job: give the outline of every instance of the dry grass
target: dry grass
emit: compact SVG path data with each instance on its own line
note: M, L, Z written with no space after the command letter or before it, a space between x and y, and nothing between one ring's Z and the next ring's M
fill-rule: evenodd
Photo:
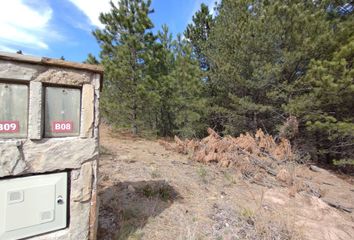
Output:
M251 136L256 144L255 150L247 145L235 148L233 161L228 167L224 167L216 161L198 163L194 160L195 152L200 146L207 150L212 142L188 141L187 152L183 146L178 151L184 154L176 154L175 144L168 143L167 147L172 147L167 151L156 142L123 138L117 139L105 134L103 130L101 143L115 155L101 155L100 168L100 196L101 202L99 222L99 239L105 240L116 239L182 240L237 239L295 239L327 240L334 239L352 239L354 226L351 215L329 206L322 199L334 202L338 200L340 204L347 207L351 206L350 199L353 199L353 187L325 171L314 172L303 165L297 165L298 157L279 160L274 157L282 155L263 148L274 149L273 142L264 135ZM224 139L212 133L212 137L216 139L216 143L222 145ZM244 135L246 140L253 141L248 136ZM176 191L181 198L175 198ZM280 146L281 142L273 141ZM263 137L267 141L260 141ZM186 142L181 140L180 144Z
M232 233L239 236L243 239L301 239L300 235L294 229L294 224L289 221L289 216L281 214L277 211L268 211L263 208L263 200L264 192L258 193L254 193L250 183L256 183L267 187L280 186L289 187L289 194L293 195L297 192L303 190L303 188L299 181L295 181L296 157L291 148L290 142L286 139L282 137L277 143L273 137L258 130L254 136L248 133L242 134L236 138L230 136L220 137L213 129L208 129L209 136L199 141L195 140L182 140L175 136L175 144L163 141L158 142L167 150L190 156L191 159L203 163L215 163L220 167L233 167L239 170L243 179L236 180L236 173L231 175L228 171L223 171L225 181L232 185L238 183L245 186L251 197L249 200L254 202L255 209L244 207L233 217L239 219L238 223L234 223L236 229L240 229L238 233ZM205 184L207 181L207 171L202 167L198 167L197 172L199 177ZM216 235L216 238L221 237Z
M166 150L173 150L182 154L190 154L193 160L204 163L216 163L222 167L228 167L235 166L240 169L246 177L252 177L256 176L256 171L262 169L266 172L275 176L278 170L277 167L283 163L293 160L295 157L292 151L290 143L287 139L281 138L277 144L273 137L267 134L264 134L262 130L258 130L254 136L248 133L242 134L236 138L230 136L220 137L216 132L209 128L208 130L209 136L199 141L195 140L185 140L183 141L176 136L175 139L175 145L164 141L159 141L160 144L165 147Z
M197 168L197 173L199 177L203 183L208 183L207 176L208 176L206 168L205 168L202 166L201 166Z

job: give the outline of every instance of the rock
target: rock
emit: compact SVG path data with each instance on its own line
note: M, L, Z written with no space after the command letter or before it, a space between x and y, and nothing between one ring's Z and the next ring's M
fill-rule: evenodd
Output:
M89 227L90 207L91 203L89 202L81 203L83 202L71 202L70 207L71 207L70 212L70 231L69 235L66 239L81 239L85 240L88 239L89 233Z
M36 140L40 140L42 136L42 105L43 107L42 98L42 83L38 82L31 82L30 85L30 91L29 112L29 121L28 138Z
M120 155L119 158L119 160L126 161L130 159L130 156L124 155Z
M285 169L281 169L276 176L276 178L280 181L289 185L292 183L292 177L289 172Z
M97 193L95 189L92 193L91 206L90 212L90 216L89 225L90 223L89 230L89 235L90 233L89 239L92 240L96 240L97 238L98 220L99 213L98 204Z
M304 184L304 188L305 192L313 196L320 198L322 196L321 191L321 190L318 185L310 182L305 182Z
M69 69L52 68L42 73L35 79L32 81L39 82L57 84L63 84L68 85L81 86L85 84L90 84L91 82L91 74L81 71L80 71Z
M81 123L80 136L84 138L92 137L93 132L94 116L94 90L93 86L88 84L84 84L83 86L82 93L82 97L81 118Z
M100 109L99 104L100 96L101 84L100 86L101 76L98 74L94 74L93 77L94 89L95 87L94 94L95 99L94 104L94 137L97 138L99 137L99 133L100 115Z
M310 171L311 170L315 172L327 172L327 171L314 165L311 165L310 167Z
M134 187L132 185L128 185L128 191L132 193L134 193L136 191Z
M13 141L13 142L0 143L0 177L2 177L17 174L22 172L26 170L26 165L22 158L21 147L17 141Z
M0 78L4 79L8 79L23 80L28 81L32 80L39 75L39 73L45 70L45 68L41 66L18 63L14 63L0 60Z
M54 138L52 139L44 139L40 141L32 142L34 141L28 141L23 145L24 153L24 157L26 161L31 167L31 172L45 172L62 170L69 169L77 169L81 168L81 164L87 161L98 158L98 145L95 139L61 138Z
M346 212L351 213L354 211L354 206L346 206L346 205L342 203L337 201L336 199L333 199L325 197L321 199L323 200L321 201L323 201L329 205L330 206L335 208Z
M90 200L91 196L92 186L93 173L92 168L92 164L93 163L90 162L83 164L80 170L79 177L71 182L73 190L72 193L72 197L74 201L85 202L89 200ZM77 173L72 173L72 175L77 175ZM72 172L78 172L78 170L74 171Z

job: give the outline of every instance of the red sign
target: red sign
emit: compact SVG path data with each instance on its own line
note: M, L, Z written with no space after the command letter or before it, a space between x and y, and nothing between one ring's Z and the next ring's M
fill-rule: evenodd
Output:
M18 133L20 129L19 125L19 121L0 121L0 133Z
M52 132L57 133L72 133L73 131L73 122L71 121L54 121L51 126L52 128Z

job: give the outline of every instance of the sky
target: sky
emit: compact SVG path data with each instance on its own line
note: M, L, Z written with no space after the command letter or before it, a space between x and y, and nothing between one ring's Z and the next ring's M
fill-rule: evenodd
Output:
M110 8L109 0L1 0L0 15L0 51L13 52L20 50L25 54L55 58L60 58L62 55L66 60L80 62L84 61L87 58L88 52L98 56L100 50L96 40L92 34L92 30L104 27L98 19L100 12L108 12ZM183 33L188 23L190 23L195 12L199 10L201 3L206 3L212 10L216 0L152 0L152 7L155 12L150 16L155 26L154 32L160 29L163 24L167 24L174 36L178 33ZM115 3L119 0L112 0Z

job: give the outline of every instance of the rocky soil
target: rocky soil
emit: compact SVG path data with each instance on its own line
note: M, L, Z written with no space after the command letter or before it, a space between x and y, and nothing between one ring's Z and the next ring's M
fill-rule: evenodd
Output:
M98 239L174 239L273 239L354 239L354 184L320 168L304 165L291 167L291 175L306 184L306 190L293 192L291 188L280 184L266 185L252 183L235 167L226 168L211 164L207 165L190 160L188 156L168 151L156 141L121 136L113 133L106 125L101 130L101 147L99 192L100 204Z

